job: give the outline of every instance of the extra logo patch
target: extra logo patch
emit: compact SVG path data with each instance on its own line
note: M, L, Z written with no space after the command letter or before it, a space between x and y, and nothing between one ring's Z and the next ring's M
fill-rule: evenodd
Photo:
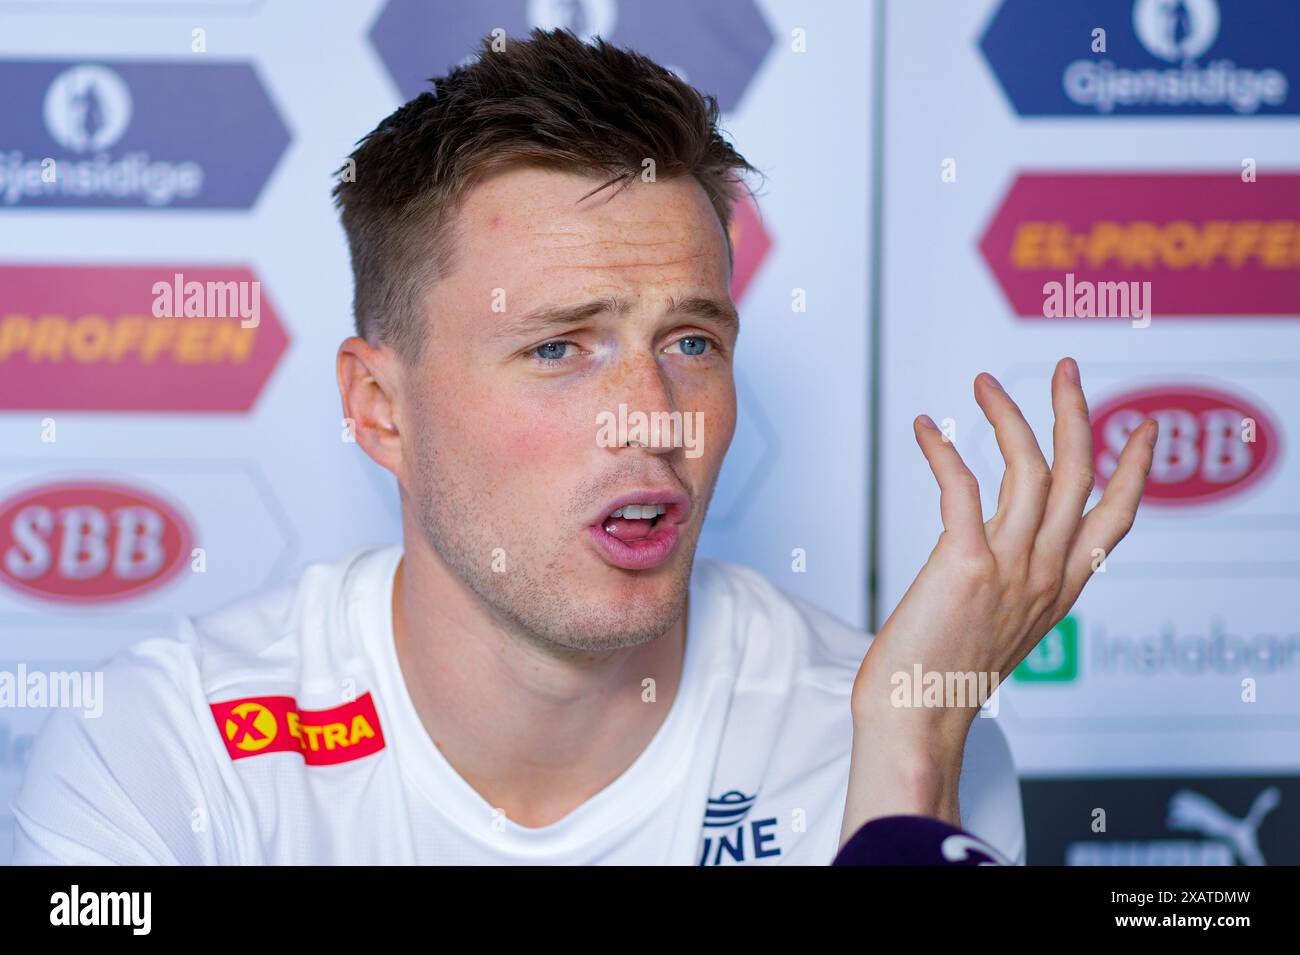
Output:
M328 710L311 711L299 709L295 699L284 696L253 697L210 704L219 731L232 760L268 752L298 752L309 765L329 765L355 760L382 750L386 744L371 694L367 692L356 700Z

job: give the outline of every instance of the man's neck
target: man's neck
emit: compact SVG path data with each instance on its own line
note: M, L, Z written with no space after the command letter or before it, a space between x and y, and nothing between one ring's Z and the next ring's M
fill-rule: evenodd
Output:
M529 638L506 625L426 546L408 546L395 574L392 601L394 640L404 681L424 727L449 763L486 801L519 825L536 828L558 821L624 773L651 741L673 704L681 678L686 632L686 614L662 637L641 645L612 651L579 653ZM643 680L653 678L655 702L643 701Z

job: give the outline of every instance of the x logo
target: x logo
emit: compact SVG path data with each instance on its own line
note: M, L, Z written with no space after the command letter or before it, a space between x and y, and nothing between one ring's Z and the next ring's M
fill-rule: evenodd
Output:
M239 750L254 751L262 749L272 742L277 732L277 725L274 715L265 707L259 704L247 702L231 710L227 716L225 727L226 736Z

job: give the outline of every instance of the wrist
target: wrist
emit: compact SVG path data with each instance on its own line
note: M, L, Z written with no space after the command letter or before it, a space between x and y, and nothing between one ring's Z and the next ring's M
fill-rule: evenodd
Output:
M958 787L961 769L961 751L929 750L914 746L869 743L860 750L856 745L853 757L870 787L879 814L915 814L948 818L956 813Z
M961 826L958 793L965 739L969 721L962 727L957 719L940 722L905 719L881 715L875 718L855 711L853 742L848 789L840 841L841 845L863 825L873 819L894 815L923 815Z
M855 705L851 709L855 756L859 750L878 752L924 769L927 764L947 765L960 763L971 724L977 711L948 707L933 708L863 707Z

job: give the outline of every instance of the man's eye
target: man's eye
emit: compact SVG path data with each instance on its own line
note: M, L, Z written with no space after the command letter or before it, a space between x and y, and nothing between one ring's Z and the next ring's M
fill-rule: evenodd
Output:
M689 356L699 356L704 354L708 349L710 343L707 338L699 337L687 337L682 339L678 343L681 348L682 353Z
M566 356L569 347L572 343L558 340L545 343L534 350L534 354L540 359L544 361L556 361L562 359Z

